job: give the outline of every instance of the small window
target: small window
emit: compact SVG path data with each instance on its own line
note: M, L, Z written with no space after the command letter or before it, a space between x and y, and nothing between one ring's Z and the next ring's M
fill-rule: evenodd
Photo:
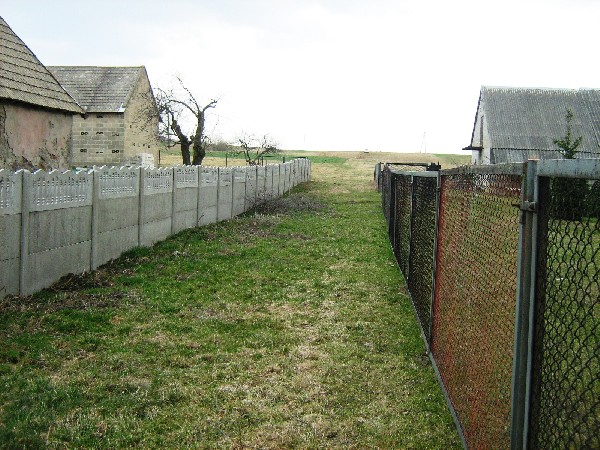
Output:
M81 135L88 135L88 132L87 131L83 131L82 130Z
M79 150L81 151L79 152L83 153L87 153L88 150L84 148L83 148Z
M119 149L116 149L112 150L113 155L114 154L116 154L120 153L120 150Z
M102 118L105 117L101 114L97 114L96 117L98 118Z

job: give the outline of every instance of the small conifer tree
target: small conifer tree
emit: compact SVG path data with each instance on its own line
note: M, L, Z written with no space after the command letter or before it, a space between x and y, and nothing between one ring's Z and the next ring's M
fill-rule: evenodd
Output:
M559 139L554 139L553 143L559 147L561 153L565 159L574 159L580 145L582 141L582 136L573 139L572 134L572 122L574 115L571 109L567 107L566 118L566 124L567 132L565 136Z
M586 199L588 195L587 179L579 179L556 178L552 184L553 206L553 217L558 219L567 220L581 220L586 204ZM572 135L572 123L574 115L571 109L567 107L566 114L566 135L561 138L553 140L553 143L559 147L559 151L565 159L574 159L582 142L582 135L574 139Z

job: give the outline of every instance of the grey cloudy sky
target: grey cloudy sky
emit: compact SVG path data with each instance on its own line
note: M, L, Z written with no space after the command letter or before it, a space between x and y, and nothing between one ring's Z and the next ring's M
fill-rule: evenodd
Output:
M322 150L422 151L459 153L469 143L481 85L576 88L599 87L600 57L598 52L600 0L285 0L145 0L56 0L50 1L0 0L0 14L45 65L146 65L152 84L169 87L175 74L181 76L201 100L221 99L208 124L214 134L230 141L242 133L271 134L283 148Z

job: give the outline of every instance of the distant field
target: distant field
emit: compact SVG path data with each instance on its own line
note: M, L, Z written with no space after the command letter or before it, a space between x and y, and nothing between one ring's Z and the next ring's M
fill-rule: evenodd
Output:
M445 154L405 153L377 152L363 152L357 151L353 152L323 151L290 151L286 150L265 159L269 162L274 163L282 161L284 157L288 160L297 157L307 157L315 163L322 163L341 164L347 161L351 161L372 171L374 165L378 162L409 162L440 163L444 169L470 164L471 155ZM209 152L203 164L209 166L224 166L227 158L227 166L236 166L245 165L243 158L226 156L224 152ZM162 152L161 157L161 166L169 166L181 164L181 155L176 151Z

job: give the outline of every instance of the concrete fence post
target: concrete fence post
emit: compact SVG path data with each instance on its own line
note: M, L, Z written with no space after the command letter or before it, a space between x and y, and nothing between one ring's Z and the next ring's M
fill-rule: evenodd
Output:
M23 170L13 173L0 169L0 300L6 295L19 294L21 267L21 259L20 254L22 242L22 200Z
M139 198L138 221L138 246L142 246L143 237L143 233L146 202L145 196L144 194L146 186L147 181L145 176L145 169L139 166L138 170L140 171L139 178Z
M29 242L29 230L30 210L32 191L31 183L32 183L30 172L25 170L23 173L21 219L21 232L20 255L20 266L19 289L19 295L25 295L28 275L27 271L29 250L28 246Z
M91 239L90 266L92 271L98 267L98 220L99 212L100 192L99 179L100 177L98 172L95 168L91 170L92 182L92 202Z
M175 167L172 174L173 176L172 183L171 204L172 202L171 209L171 226L170 235L174 234L176 230L176 226L175 221L176 221L177 201L177 195L178 177L176 176L177 168Z

